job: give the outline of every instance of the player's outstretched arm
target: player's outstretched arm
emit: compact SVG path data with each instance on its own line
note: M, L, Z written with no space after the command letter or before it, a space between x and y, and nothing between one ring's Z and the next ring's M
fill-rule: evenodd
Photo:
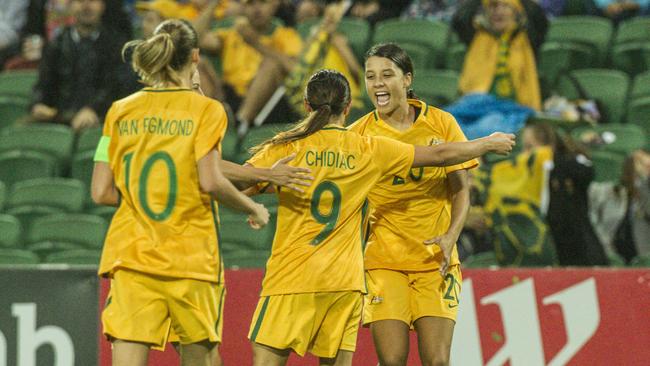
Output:
M235 186L241 190L247 189L259 183L268 182L274 185L284 187L302 193L305 191L300 186L309 187L314 177L309 175L311 169L290 166L288 163L295 158L295 153L279 160L270 168L258 168L248 164L241 165L224 160L221 160L221 168L224 176L232 182Z
M200 187L204 192L208 192L217 200L229 206L240 210L249 214L249 221L253 228L260 228L268 223L269 217L269 213L264 206L255 202L235 188L231 182L224 176L221 170L221 158L217 150L212 150L207 155L200 159L197 164L199 176L199 181Z
M108 163L104 162L96 162L93 171L91 187L91 197L96 204L112 206L118 206L119 202L119 194L115 186L113 174Z
M503 155L507 155L512 149L515 144L515 135L497 132L489 136L465 142L454 142L431 146L415 146L415 155L412 167L433 166L449 166L459 164L491 152Z

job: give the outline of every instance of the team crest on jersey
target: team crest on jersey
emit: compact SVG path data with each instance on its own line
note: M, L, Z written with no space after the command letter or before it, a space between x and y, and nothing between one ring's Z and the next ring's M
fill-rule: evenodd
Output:
M373 295L371 299L370 304L379 304L383 302L383 297L377 295Z

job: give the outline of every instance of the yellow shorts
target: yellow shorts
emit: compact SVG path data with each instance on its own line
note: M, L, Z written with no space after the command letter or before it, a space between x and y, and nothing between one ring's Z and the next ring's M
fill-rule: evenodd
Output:
M459 265L450 267L444 280L438 270L422 272L406 272L382 269L366 270L366 277L368 291L364 302L363 321L364 326L375 321L392 319L401 320L413 328L413 323L418 319L426 316L441 317L456 320L462 281Z
M219 284L191 279L181 279L157 276L122 269L115 272L102 317L104 333L109 339L117 339L151 344L153 348L163 350L171 330L178 336L177 340L182 344L190 344L205 340L220 343L222 331L222 318L225 288Z
M317 357L332 358L336 356L339 350L354 352L362 308L362 293L355 291L346 291L342 292L330 292L278 295L269 296L260 298L253 317L248 337L251 341L257 343L278 349L293 349L298 355L302 356L308 351Z

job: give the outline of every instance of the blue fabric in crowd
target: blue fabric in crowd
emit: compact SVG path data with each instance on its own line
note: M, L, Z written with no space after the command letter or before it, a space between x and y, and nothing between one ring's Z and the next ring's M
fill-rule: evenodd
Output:
M534 113L533 109L521 105L509 100L501 99L489 94L469 94L461 98L453 104L443 108L454 116L468 139L473 139L486 136L497 131L509 133L515 133L523 127L527 119Z

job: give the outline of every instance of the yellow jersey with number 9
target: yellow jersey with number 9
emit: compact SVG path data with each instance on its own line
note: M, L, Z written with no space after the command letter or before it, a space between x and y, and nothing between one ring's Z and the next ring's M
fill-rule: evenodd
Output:
M469 169L478 166L478 160L471 160L462 164L442 168L434 167L412 169L406 177L384 177L369 194L371 227L365 254L366 269L387 269L407 271L421 271L437 269L442 259L442 252L437 245L425 246L424 240L443 234L448 230L451 220L451 193L448 186L447 174L462 169ZM458 142L467 141L465 136L452 115L418 100L407 100L419 112L413 125L405 131L398 131L379 118L378 113L372 112L360 119L347 128L366 136L383 136L414 145L432 145L447 142ZM450 264L459 264L457 251L454 247Z
M121 268L156 275L178 278L189 278L214 282L222 282L222 267L219 252L216 204L209 195L200 190L198 176L197 161L219 145L225 133L227 117L221 104L187 89L154 89L146 88L113 104L106 116L103 135L109 138L108 159L121 200L107 233L99 269L99 275L109 275Z
M375 183L384 176L407 176L414 159L414 147L391 139L366 137L337 126L330 125L307 137L293 142L266 147L247 162L258 167L269 167L280 158L296 153L296 157L290 164L311 169L315 181L302 194L286 189L279 190L279 203L277 225L271 256L267 263L261 296L317 292L346 291L365 291L362 245L362 229L364 205L368 193Z

